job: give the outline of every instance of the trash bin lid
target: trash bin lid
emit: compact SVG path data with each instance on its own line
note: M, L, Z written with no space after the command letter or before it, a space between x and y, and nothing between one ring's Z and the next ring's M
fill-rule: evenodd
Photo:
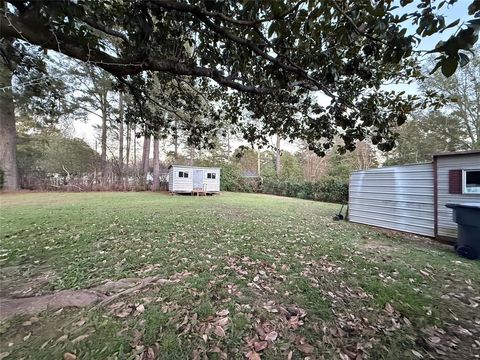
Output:
M480 209L480 202L466 202L464 203L447 203L445 206L449 208L455 208L460 207L467 208Z

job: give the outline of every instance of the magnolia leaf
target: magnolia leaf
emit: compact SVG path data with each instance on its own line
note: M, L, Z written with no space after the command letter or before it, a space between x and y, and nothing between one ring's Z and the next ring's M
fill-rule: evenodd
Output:
M445 77L449 77L453 75L455 72L457 68L458 64L458 60L455 58L451 56L448 57L442 61L442 73Z

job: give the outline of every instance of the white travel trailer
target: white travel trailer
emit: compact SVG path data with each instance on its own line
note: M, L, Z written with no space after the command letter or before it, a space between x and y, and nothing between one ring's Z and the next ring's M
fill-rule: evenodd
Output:
M203 167L180 165L170 165L169 170L168 184L170 193L198 193L211 194L220 192L220 168L214 167Z

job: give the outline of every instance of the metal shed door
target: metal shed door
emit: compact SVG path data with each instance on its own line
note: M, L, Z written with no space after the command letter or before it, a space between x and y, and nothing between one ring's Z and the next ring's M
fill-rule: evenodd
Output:
M203 180L204 176L204 173L202 169L194 169L193 172L193 189L196 190L203 190L203 186L204 184Z

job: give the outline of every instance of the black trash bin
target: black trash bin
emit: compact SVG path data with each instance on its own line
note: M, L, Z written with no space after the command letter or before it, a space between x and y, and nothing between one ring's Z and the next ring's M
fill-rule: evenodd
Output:
M460 203L456 204L450 203L445 206L452 209L453 209L453 220L458 224L458 234L456 248L457 254L468 259L480 259L480 203Z

